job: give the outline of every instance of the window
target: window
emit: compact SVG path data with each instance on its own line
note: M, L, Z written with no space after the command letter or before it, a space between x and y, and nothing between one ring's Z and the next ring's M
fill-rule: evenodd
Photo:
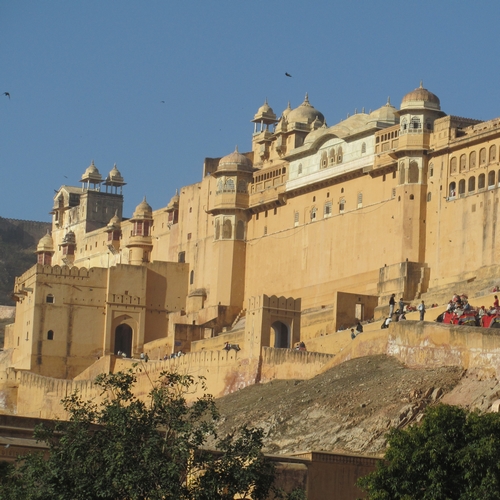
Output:
M430 202L432 197L431 194L431 192L428 192L427 197L427 202Z
M234 180L230 178L226 180L226 189L224 189L228 192L233 192L235 191L235 187Z
M469 169L472 169L476 167L476 152L474 151L470 153L469 158Z
M403 119L401 122L401 129L402 131L406 131L407 129L407 120L408 119L404 118Z
M226 219L223 223L222 232L222 238L225 239L231 239L232 237L232 223L230 219Z
M335 162L335 149L333 148L331 148L329 152L329 165L333 165Z
M192 236L192 233L188 233L187 236L187 240L191 240Z
M469 178L468 183L468 191L471 192L475 191L475 177L473 176Z
M421 123L419 118L417 117L413 117L411 120L410 130L417 130L421 129Z
M327 153L326 151L323 151L321 155L321 159L320 168L326 168L328 164Z
M191 286L194 282L194 270L191 270L190 273L190 284Z
M50 304L54 303L54 296L52 294L48 294L46 297L46 303L50 303Z
M332 203L333 202L329 201L325 203L324 208L324 218L326 217L330 217L332 214Z
M360 192L359 191L357 198L357 208L361 208L362 207L363 197L362 193Z
M345 207L345 203L346 203L344 198L341 198L339 202L339 213L344 213Z
M242 179L238 181L237 188L238 192L242 193L246 193L247 191L247 181Z
M400 174L400 184L404 184L405 182L405 171L404 162L400 162L399 166Z
M461 172L465 171L466 167L466 156L464 153L460 158L460 172Z
M310 216L311 221L317 220L316 219L317 209L318 208L314 207L311 209Z
M456 184L455 182L451 182L449 186L449 196L450 198L454 198L456 195Z
M458 158L454 157L450 160L450 174L455 174L457 171L457 159Z
M490 171L488 174L488 188L493 188L495 185L495 173L494 171Z
M413 161L411 161L409 166L408 181L408 183L418 183L419 177L419 170L417 162Z
M480 174L478 178L478 189L484 189L485 187L485 174Z
M178 262L181 263L185 263L185 251L183 251L178 253Z
M343 152L342 147L339 147L337 153L337 163L342 163L343 159Z
M414 195L412 194L410 194L409 198L410 200L414 200Z
M486 149L484 148L483 147L480 151L479 156L480 166L482 166L486 164Z
M298 226L299 224L299 213L297 210L294 214L294 226Z
M459 186L458 190L459 196L463 196L465 193L465 180L463 179L462 178L459 182Z
M492 145L489 150L489 162L493 162L496 161L496 146L494 145Z
M432 162L429 166L429 177L433 177L434 169L433 164Z
M49 330L47 333L47 340L53 340L54 336L54 334L53 330Z

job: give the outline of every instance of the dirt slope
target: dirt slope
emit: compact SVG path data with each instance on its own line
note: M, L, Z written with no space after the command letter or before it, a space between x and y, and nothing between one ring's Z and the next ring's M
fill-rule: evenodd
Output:
M384 453L386 432L392 426L403 426L418 420L426 406L438 400L458 387L465 375L461 369L454 367L414 370L405 367L393 358L382 355L351 360L310 380L275 381L265 384L252 386L218 400L223 420L220 426L221 433L229 432L236 427L246 424L262 427L266 432L265 451L274 454L287 454L304 451L339 451L378 455Z

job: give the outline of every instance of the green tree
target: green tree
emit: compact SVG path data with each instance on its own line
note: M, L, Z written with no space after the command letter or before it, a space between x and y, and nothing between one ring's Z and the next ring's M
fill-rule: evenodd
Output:
M496 413L483 414L477 411L471 412L455 406L439 405L427 408L421 425L412 425L407 429L392 429L388 435L388 448L384 460L379 463L377 470L359 480L358 485L367 492L369 500L408 500L412 499L433 500L495 500L500 499L500 415Z
M104 402L99 405L82 399L80 395L74 394L64 399L63 404L69 415L69 420L36 429L36 438L47 443L49 448L48 457L37 454L30 455L4 473L0 487L0 499L55 499L59 500L120 499L154 500L159 499L192 500L233 499L235 494L250 495L257 500L267 498L271 491L275 473L273 464L265 458L261 450L263 435L261 430L244 427L233 435L217 440L215 426L219 416L213 397L206 394L188 405L186 396L195 386L194 377L164 372L144 402L132 394L137 375L130 371L100 376L95 381L103 390ZM216 438L218 452L211 453L203 449L210 437Z

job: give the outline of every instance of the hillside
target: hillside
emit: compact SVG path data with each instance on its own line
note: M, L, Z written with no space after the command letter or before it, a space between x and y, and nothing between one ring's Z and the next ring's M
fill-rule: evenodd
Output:
M425 407L439 400L486 410L498 396L500 387L496 380L482 380L456 367L414 370L407 368L393 358L382 355L350 360L309 380L275 381L246 388L218 400L223 420L219 430L224 433L244 424L262 427L266 432L265 451L274 454L288 454L310 450L319 451L339 451L377 455L383 453L385 445L384 435L391 426L400 427L419 420Z
M7 219L0 217L0 305L14 305L11 295L13 289L15 277L19 276L36 263L36 259L34 252L39 239L51 228L51 223Z

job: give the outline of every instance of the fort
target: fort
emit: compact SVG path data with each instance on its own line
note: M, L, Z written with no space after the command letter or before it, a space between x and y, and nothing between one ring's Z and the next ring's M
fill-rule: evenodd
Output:
M310 378L343 360L370 354L388 353L410 366L445 364L480 370L486 376L497 377L499 344L495 332L409 321L370 333L347 345L340 327L385 318L391 294L411 304L419 300L443 302L457 286L479 294L495 285L500 251L496 238L500 183L500 120L482 121L445 114L438 97L421 85L404 96L398 110L389 100L375 111L357 113L330 127L306 95L301 105L277 115L266 101L253 116L252 150L204 160L201 180L174 193L167 206L153 210L144 198L129 219L122 214L125 179L115 164L104 178L93 162L83 173L79 186L62 185L53 198L51 231L39 239L35 265L16 278L13 293L16 304L15 322L6 328L4 351L0 355L0 387L4 410L36 418L65 417L59 399L76 389L91 397L98 397L91 380L100 372L125 369L148 354L147 376L141 375L137 391L147 392L150 379L166 368L206 377L209 392L219 397L251 385L276 379ZM305 342L308 351L293 350L298 342ZM226 343L237 345L236 349L223 349Z

